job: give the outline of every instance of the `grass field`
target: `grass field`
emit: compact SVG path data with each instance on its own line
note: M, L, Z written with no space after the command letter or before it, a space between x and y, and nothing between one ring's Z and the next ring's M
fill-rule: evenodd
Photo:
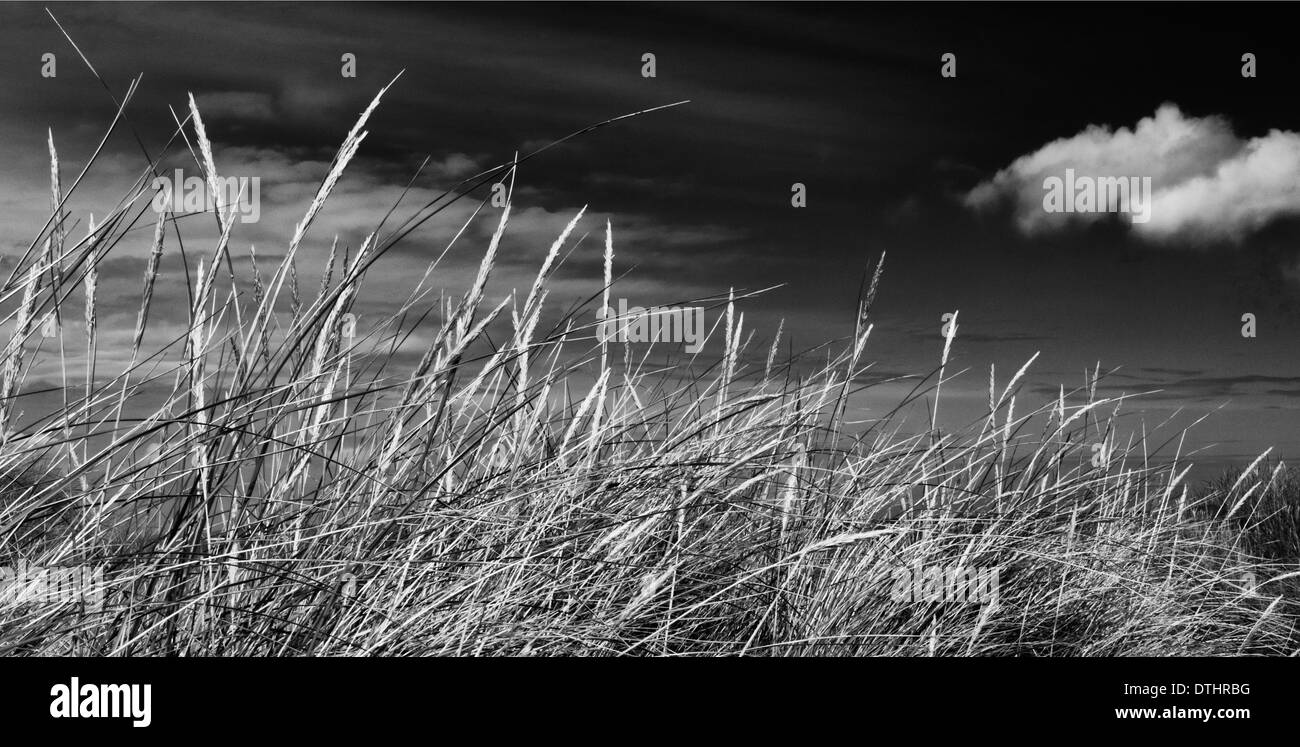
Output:
M854 339L797 357L785 352L779 331L751 332L732 302L721 303L708 359L677 355L670 367L646 365L646 347L597 341L590 311L611 293L617 230L606 225L605 278L593 278L589 304L543 325L548 283L581 216L537 256L537 280L511 297L489 300L485 292L512 209L504 209L473 284L449 304L438 303L437 260L397 315L344 334L368 268L401 238L404 226L330 257L320 287L299 287L298 248L358 146L377 98L348 136L277 265L234 277L234 222L217 215L224 237L196 263L186 336L156 348L145 345L168 216L158 215L129 365L118 371L96 365L96 265L148 207L147 180L79 242L65 235L59 179L49 223L0 292L11 334L1 380L0 562L103 567L106 592L102 610L75 602L0 606L0 653L108 655L1290 655L1300 651L1297 617L1300 477L1267 458L1204 489L1188 485L1176 450L1156 468L1144 440L1120 441L1113 419L1122 403L1085 394L1033 403L1018 395L1026 370L990 377L986 417L955 433L902 428L902 408L925 402L938 416L951 344L897 410L863 425L853 403L871 357L872 305L884 257L864 284ZM40 320L58 304L67 325L76 309L86 350L62 352L68 407L19 422L26 375L38 354ZM923 579L929 569L996 569L996 604L897 592L900 573ZM391 353L417 329L432 339L414 365L399 366ZM198 162L210 180L218 176L199 114L191 108ZM140 403L161 387L166 402L142 412ZM1095 461L1094 442L1113 445Z

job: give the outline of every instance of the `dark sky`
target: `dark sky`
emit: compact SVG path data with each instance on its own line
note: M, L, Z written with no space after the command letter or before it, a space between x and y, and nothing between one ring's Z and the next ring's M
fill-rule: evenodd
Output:
M859 279L881 250L889 251L869 353L882 374L926 373L938 363L941 313L960 309L960 329L949 370L971 369L949 387L954 417L977 417L992 363L1003 381L1035 352L1027 406L1082 385L1085 369L1117 370L1103 394L1163 390L1130 407L1153 426L1171 417L1178 427L1217 409L1194 433L1215 459L1248 458L1274 444L1283 456L1300 456L1300 432L1291 416L1300 391L1300 223L1300 170L1300 108L1294 92L1300 69L1287 7L1243 4L665 4L53 4L49 6L119 97L136 74L144 76L129 117L80 191L73 214L107 213L146 164L131 128L155 155L194 92L224 172L263 178L262 218L235 239L274 262L344 134L379 88L405 70L368 125L369 136L304 252L322 258L334 233L354 247L373 226L426 155L433 160L414 197L430 196L462 177L609 117L683 99L690 104L613 125L556 148L522 166L501 284L526 288L550 241L583 204L590 206L578 233L590 232L557 279L558 297L587 295L599 286L601 229L613 221L621 295L648 306L785 283L743 306L748 327L769 338L782 317L799 348L850 334ZM48 213L46 128L52 128L70 181L111 119L115 107L38 4L0 4L0 151L5 255L22 252ZM1115 221L1055 223L1026 232L1015 199L1034 199L1045 152L1052 167L1106 164L1124 174L1152 174L1167 197L1149 232ZM371 274L363 306L381 314L390 299L405 294L473 207L467 199L397 247ZM128 334L147 238L145 230L105 267L106 282L121 281L119 317ZM438 276L450 291L462 289L493 226L481 219ZM982 183L997 187L998 204L975 206L968 197ZM1242 339L1241 314L1258 315L1258 337ZM358 56L357 78L339 76L343 52ZM40 57L57 54L57 78L40 77ZM944 52L957 54L957 78L939 75ZM808 207L789 204L794 182L807 185ZM1257 55L1258 77L1240 75L1245 51ZM645 52L656 54L657 77L640 76ZM193 169L182 148L166 164ZM182 291L169 298L180 324ZM164 268L179 280L179 258Z

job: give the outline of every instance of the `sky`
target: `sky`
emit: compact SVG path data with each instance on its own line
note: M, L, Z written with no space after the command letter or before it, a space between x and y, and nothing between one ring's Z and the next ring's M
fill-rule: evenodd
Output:
M104 91L40 4L0 3L0 203L6 218L0 249L7 273L48 217L48 132L53 134L67 184L94 151L131 79L143 76L125 115L69 206L82 233L91 214L107 214L165 144L194 94L223 174L260 177L260 219L238 228L234 244L272 267L354 120L381 88L402 72L367 124L367 139L302 248L307 282L337 236L341 245L359 246L427 158L399 216L470 175L611 117L681 101L689 103L612 124L549 150L519 167L511 222L493 292L526 289L552 240L584 205L575 245L556 277L553 304L599 292L604 221L613 226L618 297L647 307L780 286L739 304L748 328L769 339L781 321L795 350L850 336L862 274L887 251L867 357L879 379L931 372L942 353L942 314L959 311L959 326L944 391L949 419L978 418L992 364L1003 382L1036 352L1023 395L1032 406L1083 386L1087 370L1112 371L1097 389L1103 395L1149 393L1127 406L1139 423L1187 425L1212 412L1189 442L1209 463L1248 460L1271 446L1276 456L1300 458L1300 430L1293 417L1300 386L1300 113L1293 87L1300 69L1280 7L1188 4L689 4L590 3L366 4L188 3L49 4L111 91ZM496 222L490 210L471 220L488 184L414 232L373 267L358 307L365 319L393 310L465 221L471 226L440 264L435 283L457 294L466 287ZM1151 177L1150 220L1043 210L1044 180L1068 169L1079 175ZM149 214L100 268L105 290L101 329L122 348L131 333L151 228ZM185 266L172 242L154 307L172 318L151 333L178 334L184 330ZM212 241L210 225L183 229L191 268ZM163 166L198 173L183 144L168 151ZM882 403L911 387L901 381L876 388ZM341 75L343 54L356 55L356 77ZM1241 336L1245 313L1256 316L1256 337ZM56 76L41 76L45 52L55 54ZM793 184L804 185L807 206L792 205ZM1255 55L1255 77L1242 77L1245 53ZM955 78L941 75L947 53L955 55ZM655 77L642 75L646 53L655 55Z

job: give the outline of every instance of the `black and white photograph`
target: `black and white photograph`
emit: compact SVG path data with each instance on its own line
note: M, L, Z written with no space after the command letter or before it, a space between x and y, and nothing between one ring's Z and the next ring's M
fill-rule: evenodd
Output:
M810 683L954 660L917 677L927 689L1030 658L1146 663L1086 685L1101 705L1055 722L1259 722L1288 715L1263 704L1295 694L1262 668L1300 654L1300 64L1291 3L461 2L2 2L0 26L0 673L26 659L42 667L4 677L50 734L75 724L143 733L175 721L181 704L163 680L241 659L253 688L309 658L341 683L346 659L387 660L437 680L435 659L801 659L805 664L738 675L774 698ZM881 674L862 697L912 701ZM130 667L170 661L156 678Z

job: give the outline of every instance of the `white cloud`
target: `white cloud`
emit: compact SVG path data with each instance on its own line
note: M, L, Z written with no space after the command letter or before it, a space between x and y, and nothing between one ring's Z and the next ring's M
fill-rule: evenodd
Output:
M1028 235L1061 228L1071 220L1107 220L1105 213L1050 213L1044 210L1044 179L1072 169L1080 177L1151 177L1152 189L1149 221L1130 223L1135 234L1154 241L1181 240L1195 242L1238 241L1278 217L1300 214L1300 133L1274 130L1262 137L1240 139L1222 117L1189 117L1172 104L1165 104L1151 117L1142 118L1133 129L1092 125L1072 137L1058 139L1015 161L965 195L964 204L980 210L1011 202L1017 226Z

